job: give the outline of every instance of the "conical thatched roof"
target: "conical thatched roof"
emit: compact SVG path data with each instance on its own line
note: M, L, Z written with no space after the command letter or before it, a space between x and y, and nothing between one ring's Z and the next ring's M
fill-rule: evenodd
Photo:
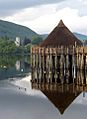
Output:
M64 93L59 93L55 91L48 91L44 90L46 91L42 91L47 97L55 106L60 112L62 115L64 112L69 106L76 98L80 93L77 93L76 97L74 93L68 93L70 92Z
M53 84L49 84L45 83L47 84L41 83L43 84L37 84L37 86L35 82L35 85L33 82L32 88L34 89L38 89L42 91L40 92L44 92L43 93L52 103L60 112L62 115L64 112L71 104L81 92L80 90L76 92L73 92L73 84L69 84L71 85L67 84L67 85L65 84L66 85L59 84L61 85L55 84L57 85ZM68 86L68 90L67 91L67 86ZM63 89L62 87L63 85Z
M41 47L45 47L49 46L54 47L64 45L62 46L66 46L75 45L75 41L77 45L82 45L81 41L75 37L71 31L65 26L62 20L61 19L58 25L58 27L57 25L54 29L48 36L40 45Z

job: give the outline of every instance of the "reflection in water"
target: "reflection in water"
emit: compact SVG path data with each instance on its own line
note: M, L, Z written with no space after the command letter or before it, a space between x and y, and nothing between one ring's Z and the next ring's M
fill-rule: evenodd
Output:
M21 65L19 60L17 60L15 65L16 69L16 70L20 71L20 69Z
M72 73L75 75L73 76L68 70L67 73L65 75L61 71L56 75L58 76L53 77L55 76L51 76L50 79L53 78L51 82L49 80L48 82L49 76L47 80L45 77L45 80L41 78L43 77L37 72L37 74L35 71L32 75L32 89L38 89L42 91L47 97L55 106L56 107L57 107L61 114L63 114L65 110L69 107L74 100L83 92L83 97L85 97L85 93L87 90L87 77L86 73L81 71L76 72ZM47 75L45 72L45 76Z
M7 55L5 56L0 56L0 80L5 79L18 77L22 77L29 73L30 71L30 58L29 60L30 56L21 57L19 56L13 56Z
M63 114L65 110L72 102L80 93L80 91L79 90L75 91L76 87L72 84L73 85L64 85L50 84L40 84L42 85L39 84L35 85L37 84L33 84L32 87L33 88L41 90L48 98L53 104L57 107L61 114Z

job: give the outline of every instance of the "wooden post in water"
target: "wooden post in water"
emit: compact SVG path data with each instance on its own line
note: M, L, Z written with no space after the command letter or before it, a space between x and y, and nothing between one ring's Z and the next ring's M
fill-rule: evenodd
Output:
M63 63L64 65L63 58L63 46L61 46L61 53L60 64L60 69L63 70Z
M55 77L54 75L55 79L55 83L57 83L57 77L58 79L57 72L57 48L55 48Z
M76 56L77 60L76 65L78 66L76 66L78 70L79 65L78 64L78 46L77 48L77 58Z
M45 79L45 72L46 74L45 67L45 48L43 48L43 60L42 58L43 62L43 83Z
M84 48L82 46L82 53L81 64L81 71L83 69L84 65Z
M63 48L65 47L61 46L61 51L60 64L60 68L61 78L60 78L62 85L64 82L64 50L63 52L64 49Z
M73 48L72 61L72 73L73 79L74 80L76 72L76 68L75 64L76 66L75 61L75 48L73 44ZM73 81L73 82L74 82L75 81Z
M50 47L50 72L49 73L50 83L52 83L52 49Z
M66 70L69 70L69 50L67 46L66 58Z
M87 70L87 55L85 56L86 58L85 57L85 62L86 66L85 64L85 70Z
M38 68L37 66L38 72L38 82L41 83L41 69L40 71L41 67L40 69L41 63L40 59L41 61L40 56L41 58L40 53L40 48L38 48Z

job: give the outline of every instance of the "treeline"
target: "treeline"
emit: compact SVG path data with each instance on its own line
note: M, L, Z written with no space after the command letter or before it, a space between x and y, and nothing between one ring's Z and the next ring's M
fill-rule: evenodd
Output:
M30 45L25 46L21 46L17 47L15 43L13 43L15 42L6 38L0 38L0 54L20 54L29 53L30 51Z
M31 50L31 46L33 45L37 45L43 41L44 40L40 37L34 36L36 37L33 37L30 43L26 45L16 46L16 45L14 41L9 39L8 37L4 37L0 38L0 54L19 54L17 55L22 54L20 55L25 54L29 54Z

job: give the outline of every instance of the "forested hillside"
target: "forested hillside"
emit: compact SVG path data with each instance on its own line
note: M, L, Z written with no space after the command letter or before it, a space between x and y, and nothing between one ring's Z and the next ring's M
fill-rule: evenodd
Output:
M39 35L32 30L24 26L19 25L9 22L1 20L0 21L0 37L5 37L6 36L10 38L11 39L15 39L16 36L17 38L17 36L21 38L25 38L26 37L32 40L32 37L37 36Z

